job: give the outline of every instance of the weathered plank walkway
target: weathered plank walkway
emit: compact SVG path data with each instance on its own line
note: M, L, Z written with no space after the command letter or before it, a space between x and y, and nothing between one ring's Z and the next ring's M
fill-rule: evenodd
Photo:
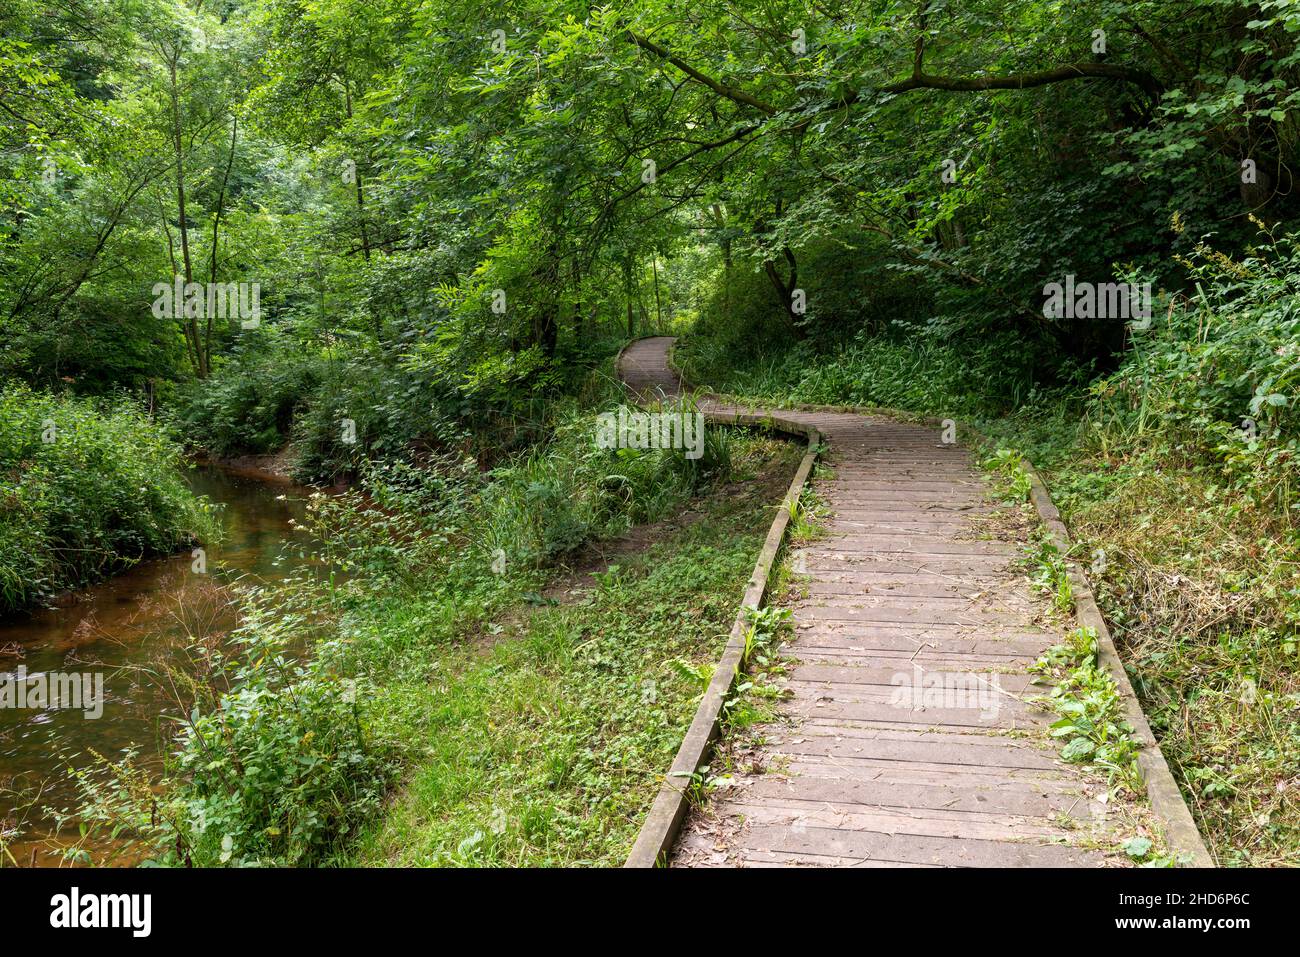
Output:
M851 413L783 411L782 416L820 429L830 446L833 477L818 479L815 492L831 509L828 534L793 556L800 597L790 601L796 635L784 650L793 663L778 720L765 726L734 786L716 793L706 812L693 812L671 858L673 866L1088 866L1123 863L1119 856L1098 851L1121 833L1116 812L1097 798L1105 790L1075 767L1060 763L1044 732L1052 717L1022 699L1045 689L1031 689L1027 666L1060 639L1059 626L1045 625L1044 606L1012 563L1021 555L1029 528L1018 512L992 502L983 478L960 445L943 445L934 429ZM638 397L679 393L681 386L667 362L670 337L636 341L623 353L618 373ZM753 412L705 399L706 410Z

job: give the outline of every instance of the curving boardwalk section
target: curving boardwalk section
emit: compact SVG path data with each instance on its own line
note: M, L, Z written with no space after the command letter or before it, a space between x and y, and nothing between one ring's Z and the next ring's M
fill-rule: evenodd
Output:
M830 509L828 534L792 555L797 597L783 603L792 610L796 636L786 647L788 698L746 751L734 786L716 791L706 811L693 811L672 855L673 866L1093 866L1122 862L1091 847L1114 846L1118 814L1099 799L1105 788L1059 760L1045 733L1053 717L1023 700L1032 693L1028 666L1061 637L1014 563L1022 555L1029 528L1018 511L994 504L968 452L931 429L853 413L783 411L781 415L821 429L830 447L830 476L818 479L813 490ZM623 354L618 373L638 400L677 393L682 386L667 364L670 337L635 341ZM749 411L708 399L701 404L713 411Z

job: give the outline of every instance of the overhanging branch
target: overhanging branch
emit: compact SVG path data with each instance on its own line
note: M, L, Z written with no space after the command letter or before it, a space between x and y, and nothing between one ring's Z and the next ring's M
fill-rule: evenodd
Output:
M1159 96L1165 88L1156 76L1146 70L1121 64L1087 61L1066 64L1043 70L1004 75L954 77L925 74L922 65L924 45L923 36L918 36L913 56L913 73L905 79L868 91L849 93L834 104L834 109L844 109L860 101L865 93L899 94L919 89L932 89L959 92L978 92L1000 90L1023 90L1072 80L1091 78L1114 80L1136 85L1152 96ZM787 111L737 88L723 83L704 73L658 44L628 29L624 35L628 41L676 67L692 79L728 100L757 110L768 116L776 116Z
M1155 76L1144 70L1119 64L1089 61L1067 64L1045 70L1000 76L952 77L935 76L917 72L904 80L878 88L880 92L897 94L916 89L936 89L952 91L977 91L1025 89L1083 78L1099 78L1117 80L1134 84L1155 96L1163 91L1163 85Z
M629 30L625 32L628 41L664 60L672 64L696 81L712 90L720 96L735 102L758 110L770 116L778 114L781 110L743 91L725 84L701 72L682 59L647 38Z

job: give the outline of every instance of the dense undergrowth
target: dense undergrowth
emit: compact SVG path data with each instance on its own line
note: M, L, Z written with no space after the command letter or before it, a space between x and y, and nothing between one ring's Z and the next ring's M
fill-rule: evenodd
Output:
M167 554L196 539L210 540L218 528L206 502L193 495L183 478L180 450L165 432L129 402L98 402L36 391L18 383L0 388L0 615L46 599L61 591L94 581L144 558Z
M167 391L163 414L174 434L190 449L221 458L289 451L290 466L298 479L309 482L357 476L369 459L416 458L458 447L489 465L525 451L547 438L546 423L566 401L593 401L592 372L617 351L622 339L594 336L583 342L580 355L566 348L545 378L537 379L523 369L518 376L531 380L522 395L501 392L501 384L451 382L447 369L432 375L426 364L403 352L403 341L416 333L398 328L384 348L359 347L330 339L303 350L270 330L221 361L212 379L185 383ZM511 380L511 373L499 370L494 372Z
M770 502L753 489L741 497L722 497L703 503L698 522L668 531L645 551L622 558L595 576L597 584L555 604L543 603L487 647L459 646L441 659L434 682L410 687L427 745L393 806L363 836L348 861L360 864L510 866L592 865L617 866L625 859L711 675L770 516ZM786 449L786 465L792 469L799 453ZM769 453L761 442L749 452ZM753 477L746 467L736 477Z

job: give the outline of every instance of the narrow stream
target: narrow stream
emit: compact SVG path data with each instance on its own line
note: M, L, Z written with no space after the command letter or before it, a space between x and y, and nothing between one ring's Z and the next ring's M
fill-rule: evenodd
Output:
M0 828L10 837L0 842L20 865L60 863L44 842L59 837L39 808L75 808L78 791L67 769L93 766L92 751L114 760L128 747L139 746L141 763L156 768L173 732L177 705L173 695L164 689L159 664L199 637L222 639L235 623L230 584L237 580L268 581L283 577L304 562L302 535L294 533L289 520L303 517L307 489L258 481L202 466L188 473L193 490L222 505L223 543L206 549L207 573L195 573L191 551L139 565L103 583L69 595L56 606L0 622L0 680L24 670L28 677L49 673L103 675L103 714L92 718L83 710L38 706L0 707ZM0 866L13 865L6 856Z

